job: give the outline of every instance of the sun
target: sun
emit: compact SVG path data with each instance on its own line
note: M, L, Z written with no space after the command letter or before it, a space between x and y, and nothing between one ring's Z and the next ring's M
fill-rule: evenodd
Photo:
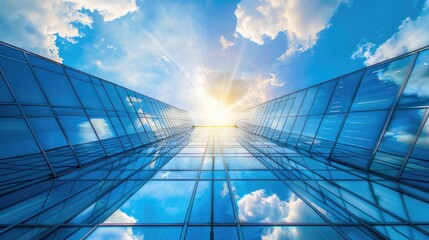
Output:
M203 109L200 110L198 115L199 121L201 126L235 126L235 119L231 109L223 103L211 97L207 97L204 102L205 102Z

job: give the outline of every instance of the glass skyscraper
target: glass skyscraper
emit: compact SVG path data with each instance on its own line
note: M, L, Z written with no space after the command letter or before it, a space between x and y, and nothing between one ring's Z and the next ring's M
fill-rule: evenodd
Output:
M429 50L424 49L345 75L250 108L242 112L235 127L195 127L187 112L99 78L51 61L1 42L0 51L0 239L227 239L429 239L429 65Z

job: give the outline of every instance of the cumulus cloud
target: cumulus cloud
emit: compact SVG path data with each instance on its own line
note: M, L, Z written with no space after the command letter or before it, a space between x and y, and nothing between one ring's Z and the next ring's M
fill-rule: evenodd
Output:
M264 223L277 222L288 222L293 221L297 219L299 213L297 211L301 204L303 204L302 200L294 196L289 199L289 201L285 201L281 200L277 194L267 195L265 189L260 189L245 195L239 199L237 203L238 207L239 219L246 222L260 222Z
M223 51L224 50L225 50L235 45L235 43L227 40L222 34L219 40L220 44L221 43Z
M57 61L63 61L59 54L59 49L56 44L59 38L69 42L74 43L80 38L84 36L82 32L82 28L91 28L93 21L92 17L82 10L85 9L99 12L105 21L111 21L137 9L134 1L126 0L111 2L101 1L56 0L50 1L3 1L0 10L0 32L1 40L22 47L40 54Z
M120 209L118 209L111 215L106 219L104 223L137 223L137 220L132 216L130 216L125 213Z
M237 20L236 31L244 37L260 45L264 44L268 41L276 38L280 32L286 33L288 40L288 50L279 58L284 58L293 54L298 51L303 52L313 47L316 43L319 37L320 32L329 27L331 17L334 15L341 3L345 3L349 0L252 0L242 0L237 6L235 13Z
M94 12L96 11L103 17L104 21L112 21L125 15L129 13L134 12L138 10L135 0L93 0L89 1L85 0L65 0L68 2L75 4L74 9L85 9Z
M420 16L413 20L409 17L404 20L398 28L398 31L383 43L376 47L374 43L367 42L367 43L358 45L356 50L352 55L352 59L361 58L365 59L364 65L370 65L395 57L404 53L409 52L428 45L429 43L429 32L426 27L429 26L429 16L428 3L427 1Z

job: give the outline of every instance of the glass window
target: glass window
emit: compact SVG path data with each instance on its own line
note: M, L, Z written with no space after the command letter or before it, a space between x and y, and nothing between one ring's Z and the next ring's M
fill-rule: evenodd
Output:
M317 134L317 138L326 140L335 141L338 131L339 131L344 118L344 114L332 114L328 115L325 115L322 122L318 132Z
M229 188L227 182L225 181L215 181L214 184L213 198L214 204L213 203L214 221L216 223L230 223L234 222L234 215Z
M429 106L429 50L425 50L427 51L420 52L416 61L414 65L413 69L399 101L398 106L403 107L414 107Z
M102 227L98 227L85 239L92 240L105 240L143 239L171 240L176 240L180 239L181 227L167 226L169 227L161 226L149 226L151 227L143 226L103 226Z
M104 223L183 223L186 215L195 181L149 181L108 218Z
M60 106L77 107L81 107L79 102L66 76L39 68L35 67L34 69L49 100L52 105Z
M317 93L318 87L313 87L309 89L308 89L300 110L299 115L308 115L311 109L314 99L315 98Z
M351 113L349 114L339 137L338 142L343 144L356 146L369 149L373 149L378 140L380 134L385 122L388 112L389 111L373 111L371 112L363 112Z
M97 95L92 84L93 83L91 83L73 78L70 78L73 85L84 107L87 108L103 109L103 108Z
M64 70L63 70L62 66L57 63L54 62L31 54L27 54L29 61L33 66L35 66L50 70L59 73L64 74Z
M105 109L105 110L109 111L114 110L114 109L104 89L104 87L98 85L94 85L96 91Z
M90 117L90 121L95 130L97 134L101 141L102 140L117 137L111 123L107 117L103 117L99 116L96 117Z
M337 81L338 80L331 80L320 85L310 113L311 115L320 114L324 114L327 106L328 106L329 102L330 99Z
M53 117L39 117L37 118L30 118L28 119L36 135L42 146L46 150L48 150L64 146L68 144L55 118Z
M195 199L193 204L191 216L189 221L192 223L210 223L211 219L211 209L212 205L211 200L211 189L212 189L211 185L212 185L211 181L199 181L198 186L197 193L196 191Z
M185 240L197 240L195 239L202 240L210 240L210 227L196 226L191 226L187 228Z
M302 135L313 137L315 136L320 124L322 117L321 115L317 116L311 116L308 118L303 131Z
M0 158L6 158L30 154L39 153L40 151L26 123L24 119L18 118L0 118Z
M11 103L15 102L14 101L13 97L10 92L8 86L7 86L2 74L1 75L1 71L0 74L0 102Z
M296 116L301 108L302 102L306 94L307 90L303 90L297 93L297 94L294 102L289 115L292 116Z
M125 109L123 105L121 100L118 95L114 85L110 83L103 81L103 84L110 99L111 105L112 103L116 111L125 111Z
M329 113L340 113L348 111L352 102L358 86L359 86L363 73L363 71L360 71L340 77L334 92L327 111Z
M400 59L371 67L367 69L363 78L352 106L352 111L375 110L390 109L400 89L409 68L413 56L409 56Z
M62 125L69 139L73 145L97 141L98 139L90 123L86 117L80 116L57 116Z
M226 239L231 240L237 240L239 239L236 227L213 227L213 239L216 240L222 240Z
M242 228L244 237L245 240L276 239L294 239L298 240L317 239L345 239L335 229L329 226L277 226L251 227L247 226ZM360 235L357 239L362 239Z
M0 55L6 56L17 60L23 61L25 62L26 60L22 51L16 49L11 47L0 44Z
M76 78L82 80L87 81L89 82L90 80L88 75L79 71L66 67L67 68L64 68L68 76Z
M29 66L25 64L3 58L0 57L0 67L5 75L7 81L10 85L14 93L18 100L22 103L39 103L43 104L46 103L45 99Z
M282 183L278 181L232 181L231 184L234 190L235 200L240 221L247 223L290 223L311 222L324 223L325 221L312 209L298 197L288 188ZM294 214L297 212L301 214Z

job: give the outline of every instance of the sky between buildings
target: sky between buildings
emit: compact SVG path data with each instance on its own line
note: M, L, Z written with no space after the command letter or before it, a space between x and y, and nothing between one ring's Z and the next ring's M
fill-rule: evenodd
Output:
M190 112L196 125L217 125L234 124L238 113L245 108L330 79L335 77L425 46L429 44L429 0L229 0L197 0L193 1L163 0L94 0L90 1L80 0L24 1L4 0L0 9L0 40L26 49L166 102Z

